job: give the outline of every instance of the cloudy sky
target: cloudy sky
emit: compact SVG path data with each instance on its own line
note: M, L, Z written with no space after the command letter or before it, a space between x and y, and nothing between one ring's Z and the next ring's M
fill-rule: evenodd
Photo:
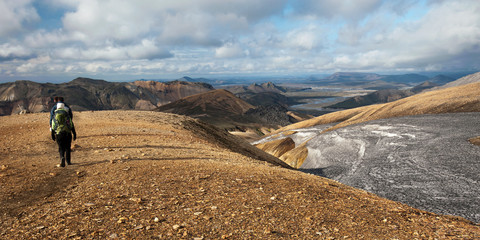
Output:
M92 77L109 80L123 80L145 78L172 78L186 76L206 76L270 74L279 75L330 73L339 71L398 72L449 71L480 70L480 0L235 0L14 0L0 0L0 82L22 79L41 81L68 81L79 76Z

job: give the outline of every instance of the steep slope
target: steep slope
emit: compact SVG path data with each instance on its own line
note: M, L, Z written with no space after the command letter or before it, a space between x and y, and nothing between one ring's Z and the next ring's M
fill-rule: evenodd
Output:
M480 237L480 227L464 219L427 213L320 177L291 170L263 161L257 150L249 149L239 140L212 127L183 116L152 112L116 111L80 112L75 116L78 135L72 160L74 164L65 168L54 168L58 161L55 144L49 140L47 113L0 117L0 237L6 239L45 239L49 238L98 239L116 238L137 239L312 239L318 238L385 239L430 239L475 239Z

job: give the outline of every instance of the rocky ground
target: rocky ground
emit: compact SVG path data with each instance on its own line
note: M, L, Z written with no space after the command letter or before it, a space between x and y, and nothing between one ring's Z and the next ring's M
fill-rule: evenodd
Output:
M185 117L161 113L125 111L106 111L102 112L74 112L78 136L72 155L73 164L64 168L56 167L59 162L56 145L48 135L48 114L34 114L0 117L0 239L9 239L310 239L314 238L325 239L480 239L480 226L461 218L432 214L355 189L327 179L278 166L275 161L238 141L238 146L233 142L234 138Z

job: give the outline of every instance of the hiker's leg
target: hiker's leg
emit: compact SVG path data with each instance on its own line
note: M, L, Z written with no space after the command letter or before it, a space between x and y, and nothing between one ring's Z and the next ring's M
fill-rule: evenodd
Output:
M72 134L68 134L65 140L65 145L66 157L66 161L68 165L71 165L71 146L72 138Z
M62 134L58 134L56 137L57 142L59 149L59 151L61 162L60 166L63 167L65 166L65 156L66 150L64 144L65 146L65 136Z

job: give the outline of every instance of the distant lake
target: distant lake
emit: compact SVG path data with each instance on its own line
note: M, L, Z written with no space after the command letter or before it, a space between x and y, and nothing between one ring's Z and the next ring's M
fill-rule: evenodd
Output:
M295 105L290 106L290 109L295 110L323 110L336 111L340 109L330 109L322 107L324 106L328 106L333 104L344 100L348 98L346 97L328 97L328 98L308 99L307 98L306 103Z

